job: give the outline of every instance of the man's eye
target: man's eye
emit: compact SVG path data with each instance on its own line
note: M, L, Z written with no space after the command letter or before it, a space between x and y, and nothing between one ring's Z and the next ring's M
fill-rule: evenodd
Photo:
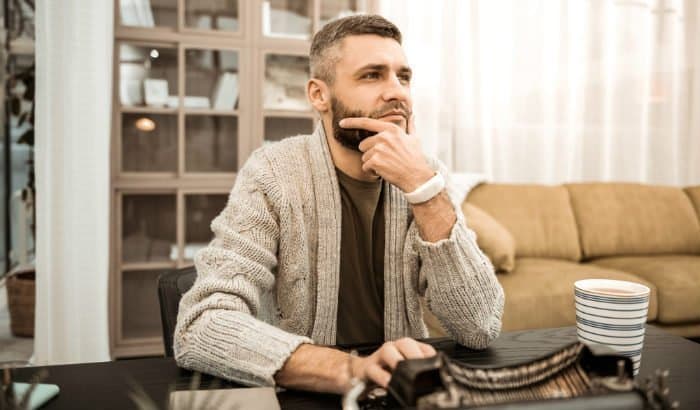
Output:
M366 73L360 78L365 79L375 79L379 78L379 73L377 72L370 72Z
M400 82L401 81L405 83L410 83L411 79L411 75L405 74L403 75L399 75Z

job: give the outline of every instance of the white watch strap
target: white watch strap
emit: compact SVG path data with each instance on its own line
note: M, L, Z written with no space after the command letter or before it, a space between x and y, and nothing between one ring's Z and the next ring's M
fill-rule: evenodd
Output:
M406 200L411 204L419 204L427 201L431 199L441 192L445 187L445 181L442 175L438 171L438 173L422 185L412 192L408 193L404 193Z

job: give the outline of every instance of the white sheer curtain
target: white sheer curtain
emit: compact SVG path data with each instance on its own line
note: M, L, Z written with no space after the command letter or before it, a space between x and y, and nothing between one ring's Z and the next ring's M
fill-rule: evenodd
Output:
M452 170L484 173L493 181L551 183L578 181L632 181L677 185L700 184L700 0L478 0L408 1L383 0L379 12L397 24L404 34L404 45L414 72L414 94L417 129L424 137L425 150L445 161Z
M111 1L56 0L39 0L36 5L36 101L37 267L37 290L34 361L38 364L50 364L109 360L108 314L109 206L109 158L113 31L113 5Z

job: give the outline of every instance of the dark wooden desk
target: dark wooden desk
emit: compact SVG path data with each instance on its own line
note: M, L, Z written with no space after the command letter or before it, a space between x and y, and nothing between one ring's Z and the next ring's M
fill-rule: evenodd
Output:
M172 385L178 390L188 389L192 373L178 368L172 358L150 358L108 362L44 367L50 372L46 383L58 384L61 393L47 405L45 409L80 409L84 408L119 409L135 408L128 395L131 390L129 382L133 381L141 385L156 402L167 403L169 389ZM673 398L680 401L682 409L700 409L700 344L666 333L652 326L647 326L640 377L650 374L657 368L671 369L669 384ZM471 351L447 339L429 339L430 344L454 357L473 364L512 364L537 357L576 340L575 327L504 333L489 349L482 351ZM277 394L282 409L324 409L341 407L339 396L293 391L288 391ZM39 368L25 368L16 370L16 381L28 380ZM207 387L213 379L204 378L202 386Z

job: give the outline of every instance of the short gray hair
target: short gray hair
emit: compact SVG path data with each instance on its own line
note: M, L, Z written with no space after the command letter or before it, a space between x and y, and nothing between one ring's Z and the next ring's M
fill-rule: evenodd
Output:
M330 50L346 37L356 35L365 35L369 34L396 40L400 45L402 41L401 31L392 23L380 15L354 15L335 20L322 27L313 37L310 49L310 70L311 76L332 84L335 76L335 64L338 59L338 55L330 55Z

